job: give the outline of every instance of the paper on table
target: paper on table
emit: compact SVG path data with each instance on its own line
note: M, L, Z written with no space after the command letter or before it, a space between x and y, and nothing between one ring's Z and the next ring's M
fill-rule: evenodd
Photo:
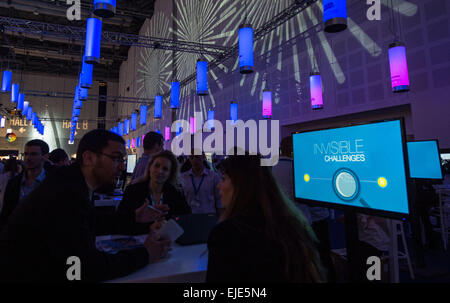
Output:
M184 233L184 232L183 228L176 223L173 219L170 219L170 220L164 223L161 228L156 231L156 232L160 237L168 239L172 241L174 241Z

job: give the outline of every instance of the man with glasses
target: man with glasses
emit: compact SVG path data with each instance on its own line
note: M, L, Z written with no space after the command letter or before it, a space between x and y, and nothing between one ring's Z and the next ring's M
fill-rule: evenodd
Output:
M2 230L12 212L24 199L27 196L42 183L46 176L46 172L44 168L44 163L47 161L49 153L49 147L47 143L42 140L36 139L27 142L25 146L24 159L26 170L9 181L5 190L4 201L4 206L0 215L0 230Z
M63 282L68 281L70 266L70 258L77 257L80 261L81 282L95 282L107 280L127 275L151 262L158 260L168 252L170 241L159 238L153 231L149 232L143 247L123 251L113 254L97 251L95 240L95 226L100 223L108 223L112 226L124 224L148 223L159 219L169 211L166 205L156 206L159 212L143 207L136 210L134 216L120 218L115 216L107 217L95 211L92 199L94 192L104 193L113 189L119 176L125 169L125 160L126 152L123 138L109 131L97 129L86 134L80 141L77 152L77 161L73 165L58 169L46 179L42 185L29 195L11 216L0 236L0 281L17 282L15 281Z

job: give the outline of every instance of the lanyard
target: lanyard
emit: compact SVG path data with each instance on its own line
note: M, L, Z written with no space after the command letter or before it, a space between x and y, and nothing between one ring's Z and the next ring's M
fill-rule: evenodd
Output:
M150 194L151 204L152 206L157 205L154 200L152 194ZM158 205L164 204L163 203L163 193L161 193L160 201L159 201Z
M203 182L205 175L202 175L202 177L198 186L199 187L196 187L194 182L194 178L191 174L191 179L194 190L194 193L196 197L198 193Z

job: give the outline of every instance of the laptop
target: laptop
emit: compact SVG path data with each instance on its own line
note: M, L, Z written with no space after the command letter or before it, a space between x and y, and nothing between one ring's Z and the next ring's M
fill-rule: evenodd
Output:
M178 215L173 219L183 228L184 232L175 242L181 245L189 245L206 243L208 239L210 232L217 223L218 221L218 216L215 214L190 214L186 215Z

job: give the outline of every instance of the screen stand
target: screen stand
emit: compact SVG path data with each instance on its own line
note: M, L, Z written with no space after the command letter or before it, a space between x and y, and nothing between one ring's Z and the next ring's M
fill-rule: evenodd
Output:
M410 197L411 201L410 205L414 205L411 211L411 221L410 219L412 237L413 241L413 245L415 249L415 261L417 267L426 267L425 257L424 254L424 249L421 236L420 213L419 215L418 210L417 204L422 202L417 200L418 193L417 192L417 187L418 185L414 179L413 182L413 189L411 192Z
M361 268L359 248L358 226L356 212L353 210L345 210L344 213L345 228L346 242L347 256L349 268L349 282L360 282L361 272L364 268Z

